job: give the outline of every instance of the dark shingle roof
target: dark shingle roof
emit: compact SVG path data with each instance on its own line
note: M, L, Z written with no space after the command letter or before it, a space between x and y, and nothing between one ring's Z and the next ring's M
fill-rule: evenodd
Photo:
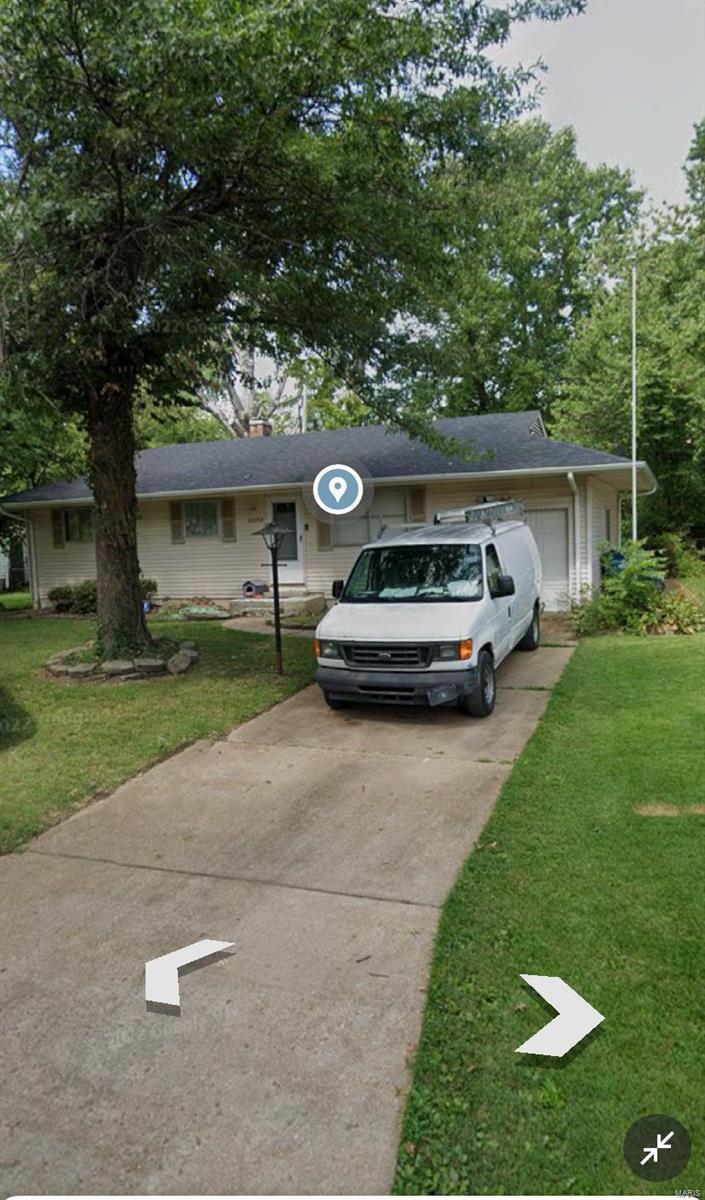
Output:
M556 470L612 464L629 465L628 459L545 437L539 414L535 410L440 419L433 424L439 434L459 440L470 440L485 457L449 458L424 444L381 425L327 430L293 435L163 446L140 452L137 463L137 491L139 496L236 488L252 488L308 482L325 463L353 459L365 465L372 479L496 472L531 468ZM92 497L83 478L53 483L4 497L0 503L54 502Z

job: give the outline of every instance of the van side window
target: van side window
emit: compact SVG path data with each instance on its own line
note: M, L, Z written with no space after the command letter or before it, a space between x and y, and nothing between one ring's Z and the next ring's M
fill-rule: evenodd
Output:
M502 572L496 548L492 545L486 546L486 564L488 587L491 593L494 589L496 585L497 579Z

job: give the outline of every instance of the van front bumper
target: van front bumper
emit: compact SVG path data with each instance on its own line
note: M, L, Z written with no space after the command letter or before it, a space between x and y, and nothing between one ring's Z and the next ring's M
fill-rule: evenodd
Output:
M331 699L364 703L419 705L437 705L453 703L470 689L475 673L475 668L452 671L369 671L319 666L316 673L316 681Z

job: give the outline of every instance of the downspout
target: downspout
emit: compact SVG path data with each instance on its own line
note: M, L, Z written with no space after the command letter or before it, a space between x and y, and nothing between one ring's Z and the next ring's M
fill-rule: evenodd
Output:
M27 530L27 542L29 554L29 565L30 587L32 598L33 608L40 608L38 582L36 574L36 548L34 538L34 530L33 523L30 518L16 512L11 512L4 508L0 504L0 512L4 515L14 520L19 520L24 522Z
M576 602L580 602L581 586L580 547L580 505L579 490L572 470L567 472L567 480L573 495L574 541L574 598Z

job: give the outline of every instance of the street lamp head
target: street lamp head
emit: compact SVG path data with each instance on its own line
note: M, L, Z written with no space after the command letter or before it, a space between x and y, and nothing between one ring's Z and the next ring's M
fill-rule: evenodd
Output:
M269 522L260 529L254 532L253 536L258 535L263 537L266 547L270 552L279 550L285 536L286 531L276 526L275 522Z

